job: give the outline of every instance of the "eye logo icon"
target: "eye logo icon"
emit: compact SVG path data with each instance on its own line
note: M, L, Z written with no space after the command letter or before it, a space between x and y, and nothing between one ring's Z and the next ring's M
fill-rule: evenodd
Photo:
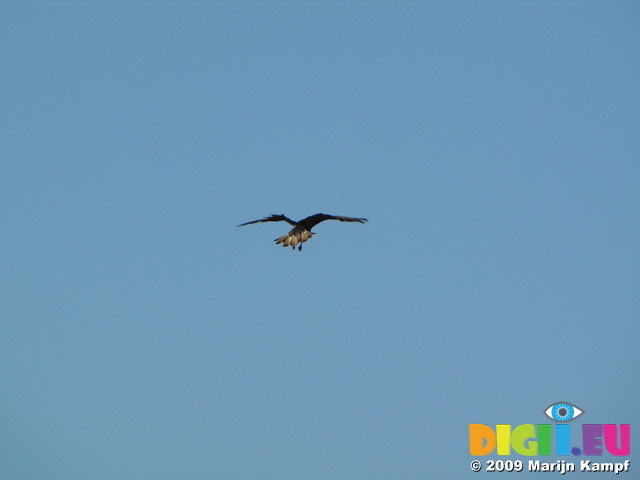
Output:
M585 412L575 405L567 402L558 402L550 405L544 411L545 415L555 422L568 422L574 420L583 414Z

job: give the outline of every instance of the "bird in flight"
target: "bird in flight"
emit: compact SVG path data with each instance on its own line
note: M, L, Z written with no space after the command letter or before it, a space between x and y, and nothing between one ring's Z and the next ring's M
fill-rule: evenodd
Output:
M317 224L326 220L338 220L342 222L353 222L364 223L368 221L366 218L356 218L352 217L336 216L319 213L305 218L297 222L288 218L284 215L272 215L263 219L247 222L237 226L243 226L256 223L285 221L295 227L285 235L274 240L276 244L281 244L285 247L291 246L294 250L297 245L300 252L303 244L315 234L310 231Z

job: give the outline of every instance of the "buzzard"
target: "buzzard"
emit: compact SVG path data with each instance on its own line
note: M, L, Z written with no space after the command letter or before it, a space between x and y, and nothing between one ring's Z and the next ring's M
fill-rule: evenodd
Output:
M295 227L285 235L274 240L276 244L281 244L285 247L291 246L294 250L297 245L300 252L302 248L302 244L311 238L315 234L310 231L317 224L326 220L338 220L344 222L355 222L364 223L368 221L366 218L359 218L329 215L320 213L305 218L297 222L287 218L284 214L280 215L274 214L268 217L258 220L247 222L237 226L243 226L251 224L267 222L285 221Z

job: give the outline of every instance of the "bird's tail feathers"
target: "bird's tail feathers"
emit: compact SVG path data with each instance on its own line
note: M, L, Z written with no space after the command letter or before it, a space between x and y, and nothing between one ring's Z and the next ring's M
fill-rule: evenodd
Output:
M303 228L297 227L285 235L274 240L276 244L282 244L284 248L289 246L294 247L299 244L303 243L310 239L314 234Z

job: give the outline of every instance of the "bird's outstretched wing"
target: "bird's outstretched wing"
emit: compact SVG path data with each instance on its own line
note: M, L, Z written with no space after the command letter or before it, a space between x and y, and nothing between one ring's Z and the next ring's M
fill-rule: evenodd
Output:
M251 224L267 222L284 221L285 221L294 226L296 226L296 222L295 222L288 218L284 215L277 215L273 214L272 216L266 217L262 219L248 222L238 225L239 226L243 226Z
M364 223L368 221L366 218L360 218L339 216L335 216L326 214L319 213L308 217L298 222L298 225L302 226L308 230L319 223L326 220L338 220L344 222L355 222Z

